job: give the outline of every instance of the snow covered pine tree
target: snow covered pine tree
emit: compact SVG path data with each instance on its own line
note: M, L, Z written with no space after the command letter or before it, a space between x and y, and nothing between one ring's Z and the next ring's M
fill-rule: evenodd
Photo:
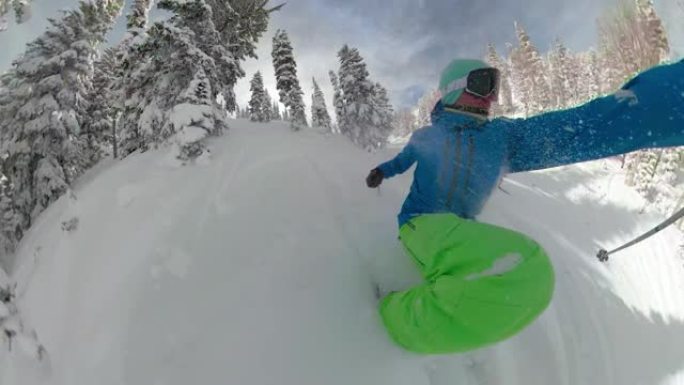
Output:
M260 122L264 122L268 121L268 113L265 109L266 101L266 92L263 85L263 79L261 74L258 70L254 75L250 83L251 98L249 102L249 116L251 121Z
M102 139L111 141L110 145L115 158L119 157L119 143L122 136L128 148L137 148L137 130L119 130L119 127L134 123L124 118L137 116L134 112L138 106L135 102L131 103L129 96L138 85L131 84L133 72L138 68L132 58L141 57L141 53L137 52L145 38L148 24L149 12L154 3L154 0L134 0L131 5L129 13L126 18L127 32L119 44L105 50L102 56L95 64L95 74L93 95L92 99L95 105L92 112L93 124L92 130ZM112 130L110 134L104 133L108 128ZM132 150L128 151L124 148L124 154L129 154Z
M23 23L29 19L31 15L31 0L0 0L0 32L7 30L7 21L4 17L13 9L15 17L17 24Z
M265 120L265 122L269 122L274 119L273 103L272 99L270 95L266 90L264 87L264 95L263 104L262 108Z
M342 114L338 121L341 133L347 136L357 145L367 150L371 150L384 146L391 131L391 120L392 110L389 104L386 90L378 84L371 82L363 59L356 48L351 48L346 45L339 52L340 67L338 75L340 92L338 112Z
M341 133L342 122L344 118L344 109L342 97L342 92L340 88L339 81L336 73L332 69L329 73L330 80L334 91L333 98L333 106L335 110L335 114L337 125L335 129L335 133Z
M416 123L418 127L425 127L431 123L431 114L435 106L438 102L441 97L440 91L436 89L432 89L425 92L425 94L419 99L417 109L417 121Z
M513 69L517 76L519 87L517 87L523 104L525 114L529 115L540 112L549 107L551 98L549 88L545 78L544 64L538 50L531 41L529 36L521 24L515 22L515 28L519 43L519 47L515 48L511 54L511 60Z
M178 157L183 160L197 156L203 152L205 137L220 134L226 127L227 112L233 112L236 108L234 89L236 81L245 75L240 63L247 57L255 57L256 42L266 29L270 13L281 7L266 8L267 1L221 0L162 0L157 3L159 8L172 14L168 20L156 23L148 29L144 41L134 47L133 54L129 58L129 65L134 66L125 92L128 102L125 112L122 144L126 155L136 150L144 150L153 145L170 142L178 149ZM218 103L220 94L225 104Z
M393 114L393 136L404 138L408 138L415 130L419 128L417 125L417 119L412 110L407 108L403 108Z
M116 125L120 112L116 84L122 74L117 57L118 51L112 48L106 48L99 59L94 63L94 74L89 97L90 102L83 128L83 134L85 141L85 159L90 164L94 164L102 158L111 149L112 156L117 157Z
M272 120L280 120L282 119L282 115L281 115L279 103L275 100L273 100L272 109Z
M325 100L324 95L315 79L312 79L313 87L311 111L312 117L312 127L316 127L322 129L326 132L332 132L332 126L331 119L328 112Z
M393 129L392 123L393 115L393 109L389 102L387 91L381 84L376 82L372 89L371 98L373 130L368 130L368 142L374 145L375 148L383 147L386 142Z
M83 150L84 146L80 130L88 106L87 95L91 86L93 60L96 53L96 45L101 42L123 5L123 0L100 0L91 2L81 1L77 10L63 11L63 17L58 20L50 20L50 26L44 34L27 45L26 51L14 64L7 87L7 96L2 99L0 114L3 118L0 124L1 152L7 156L3 163L3 172L13 186L14 203L22 216L22 228L28 228L35 217L66 191L69 185L90 163L84 156Z
M510 75L510 69L508 63L501 58L492 44L488 44L487 49L487 54L485 60L488 64L500 71L500 82L498 99L496 105L492 107L492 116L500 116L512 113L513 111L513 102L511 88L509 81Z
M282 30L278 30L273 39L272 57L276 78L276 88L279 90L280 102L284 104L289 111L289 115L292 120L292 126L294 130L307 126L303 97L303 93L297 75L297 66L294 58L292 45L286 32Z
M21 225L22 221L21 216L13 201L13 191L8 179L0 174L0 269L4 268L8 269L11 261L9 259L14 252L19 240L22 238L23 232Z

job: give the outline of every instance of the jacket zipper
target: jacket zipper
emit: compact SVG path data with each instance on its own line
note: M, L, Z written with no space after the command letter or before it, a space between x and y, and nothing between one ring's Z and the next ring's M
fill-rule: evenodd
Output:
M458 183L458 179L460 172L461 167L462 145L462 132L459 128L456 133L456 152L454 158L455 162L453 174L447 200L447 209L451 209L452 204L454 195L456 191Z
M465 180L463 188L461 190L461 200L465 202L465 196L469 187L471 175L472 175L472 166L474 158L474 138L472 134L468 136L468 155Z
M448 162L450 151L453 145L452 142L452 136L447 136L444 144L443 155L442 159L445 160L442 162ZM447 186L449 186L449 167L443 167L441 178L440 186L446 191ZM441 203L443 204L445 203L444 199L443 197Z

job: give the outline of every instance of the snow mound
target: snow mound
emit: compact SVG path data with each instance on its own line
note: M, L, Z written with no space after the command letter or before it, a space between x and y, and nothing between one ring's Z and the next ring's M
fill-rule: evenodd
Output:
M162 151L134 155L120 162L103 164L79 181L71 198L63 197L41 216L21 245L12 278L17 282L17 306L24 321L32 327L50 359L48 363L0 349L0 383L4 385L235 384L249 385L388 384L396 385L487 384L676 384L684 379L684 269L677 253L682 235L672 228L600 265L594 256L599 248L617 246L663 219L652 213L640 214L641 199L625 187L611 164L602 162L507 177L480 219L521 231L538 240L551 255L557 274L557 290L551 306L538 321L518 336L490 348L467 354L436 357L414 356L390 342L376 312L374 282L386 290L398 290L419 282L419 276L397 241L396 216L411 181L410 173L384 183L379 191L365 188L366 173L397 150L369 154L352 146L346 138L307 131L293 133L285 123L263 125L235 120L229 133L209 142L211 156L202 164L168 168ZM76 220L78 226L66 232L61 223Z

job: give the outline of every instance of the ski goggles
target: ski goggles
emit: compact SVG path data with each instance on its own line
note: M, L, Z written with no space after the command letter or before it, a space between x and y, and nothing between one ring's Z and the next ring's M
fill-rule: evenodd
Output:
M449 84L445 91L445 94L461 89L465 89L465 91L472 95L483 98L487 98L498 91L500 76L499 70L495 68L482 68L471 71L466 77L456 80Z

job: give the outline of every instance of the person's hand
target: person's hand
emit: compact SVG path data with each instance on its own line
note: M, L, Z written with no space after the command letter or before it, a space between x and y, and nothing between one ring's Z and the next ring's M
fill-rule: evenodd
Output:
M366 179L367 186L370 188L375 188L379 186L384 178L383 172L378 168L376 168L371 171Z

